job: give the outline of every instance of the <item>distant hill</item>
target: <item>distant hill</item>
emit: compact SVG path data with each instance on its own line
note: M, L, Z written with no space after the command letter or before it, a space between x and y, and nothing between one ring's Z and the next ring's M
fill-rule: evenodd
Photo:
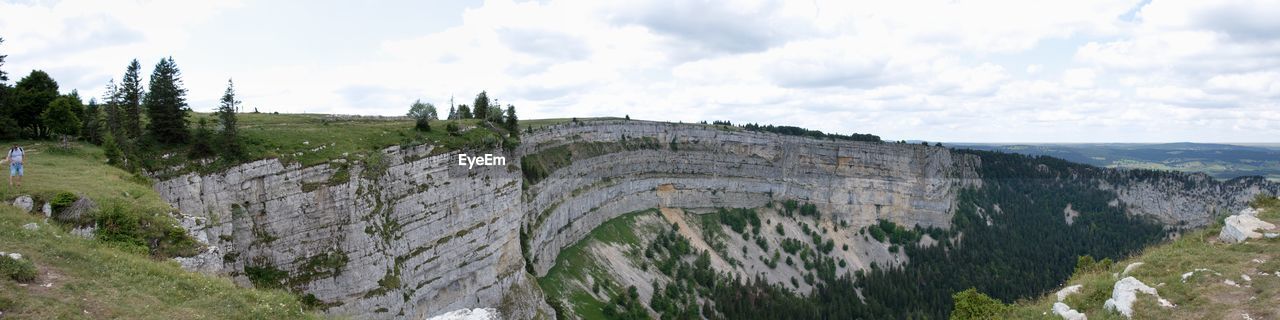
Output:
M1203 172L1219 179L1227 179L1244 176L1263 176L1270 180L1280 181L1280 146L1272 145L1242 145L1199 143L1184 143L1137 144L1133 143L1077 144L1000 144L950 143L954 147L996 151L1034 155L1047 155L1071 161L1106 167L1121 168L1137 168L1199 172Z

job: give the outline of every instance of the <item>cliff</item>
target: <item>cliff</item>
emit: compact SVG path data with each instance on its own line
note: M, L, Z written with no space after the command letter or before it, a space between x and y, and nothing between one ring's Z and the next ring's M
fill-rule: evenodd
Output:
M612 120L569 123L543 128L525 135L516 150L433 152L433 147L389 148L363 159L339 160L308 167L269 159L243 164L215 174L189 174L155 183L157 192L188 218L184 226L212 245L208 253L182 263L188 268L229 275L245 285L286 287L306 295L332 313L366 318L425 317L463 308L494 307L508 318L528 318L551 313L532 277L545 275L562 249L578 241L597 226L624 213L651 208L758 207L775 200L796 199L815 204L834 221L844 222L856 229L885 219L903 225L949 227L959 188L981 186L980 157L940 147L905 144L819 140L713 126L634 121ZM1265 191L1267 187L1223 187L1214 192L1170 193L1162 183L1132 184L1099 181L1100 188L1121 188L1122 202L1171 224L1200 224L1211 219L1209 207L1237 210L1243 203L1221 199L1241 190ZM457 157L462 152L506 155L508 166L458 166Z

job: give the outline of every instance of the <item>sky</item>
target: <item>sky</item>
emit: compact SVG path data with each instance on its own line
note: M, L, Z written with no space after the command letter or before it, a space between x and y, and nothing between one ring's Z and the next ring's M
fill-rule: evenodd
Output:
M468 105L481 89L504 105L515 105L521 118L628 116L637 119L689 122L719 120L798 126L838 133L872 133L890 139L960 142L1280 142L1280 1L1187 0L954 1L622 1L614 0L478 1L103 1L99 0L21 1L0 0L0 53L9 55L2 67L14 82L34 69L47 71L65 92L76 89L84 96L100 96L108 80L120 78L130 59L140 59L146 74L159 59L172 55L181 70L193 110L213 111L230 78L245 106L265 112L402 115L417 98L447 110L451 100Z

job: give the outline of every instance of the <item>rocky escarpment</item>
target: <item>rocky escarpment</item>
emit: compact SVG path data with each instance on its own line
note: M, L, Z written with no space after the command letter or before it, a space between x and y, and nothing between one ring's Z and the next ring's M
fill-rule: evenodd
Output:
M187 267L231 276L244 285L288 287L331 313L366 318L424 317L464 308L495 308L507 318L528 318L551 313L532 277L547 274L560 250L582 239L590 230L623 213L657 207L702 209L720 207L759 207L770 201L794 199L817 205L827 220L859 228L885 219L901 225L949 227L960 188L981 186L981 157L940 147L889 143L820 140L702 125L615 120L578 122L543 128L525 135L523 143L508 154L498 150L435 152L431 146L385 149L370 156L307 167L271 159L246 163L215 174L190 174L157 182L154 188L186 217L182 224L210 245L207 253L182 262ZM1099 187L1120 190L1117 202L1154 215L1173 217L1168 223L1211 219L1203 208L1220 206L1234 211L1235 202L1218 200L1238 189L1226 188L1212 192L1177 193L1168 183L1127 184L1108 180ZM456 164L461 152L505 154L510 165L469 167Z
M572 152L566 146L616 143L645 138L659 143L655 146L637 148L617 147L619 151L575 161L528 188L525 210L530 260L536 273L542 275L553 265L559 250L579 240L598 225L623 213L657 207L703 208L726 207L754 208L771 200L798 199L815 204L834 221L842 221L850 225L865 226L883 218L903 225L948 226L956 190L960 187L979 183L973 168L978 165L976 157L955 155L945 148L917 145L869 142L832 141L750 132L721 127L637 121L611 121L557 126L527 136L517 152L521 157L551 152Z
M351 165L341 161L310 167L283 164L274 159L251 162L217 174L205 175L189 174L157 183L154 189L195 223L187 223L198 237L210 242L210 252L203 255L206 261L184 263L212 272L230 275L242 284L288 287L307 296L303 298L323 306L331 313L367 318L420 317L467 307L504 305L501 311L516 319L532 317L541 301L540 293L525 274L516 232L521 222L519 169L515 166L457 167L455 153L433 154L430 145L410 149L390 148Z
M1153 174L1132 174L1133 171L1119 170L1113 172L1110 177L1100 184L1100 188L1106 190L1114 190L1120 200L1132 213L1152 217L1164 224L1184 229L1204 227L1214 222L1216 217L1234 212L1246 207L1249 201L1259 194L1280 194L1280 184L1268 181L1261 177L1244 177L1223 181L1218 181L1203 173Z

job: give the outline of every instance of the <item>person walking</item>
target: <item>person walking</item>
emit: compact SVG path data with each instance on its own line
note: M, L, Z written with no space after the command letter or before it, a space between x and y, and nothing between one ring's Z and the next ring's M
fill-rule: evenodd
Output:
M10 187L15 186L15 180L16 182L16 186L21 188L22 178L24 174L24 166L26 158L25 150L17 144L14 144L6 156L5 161L9 163L10 167L10 172L9 183Z

